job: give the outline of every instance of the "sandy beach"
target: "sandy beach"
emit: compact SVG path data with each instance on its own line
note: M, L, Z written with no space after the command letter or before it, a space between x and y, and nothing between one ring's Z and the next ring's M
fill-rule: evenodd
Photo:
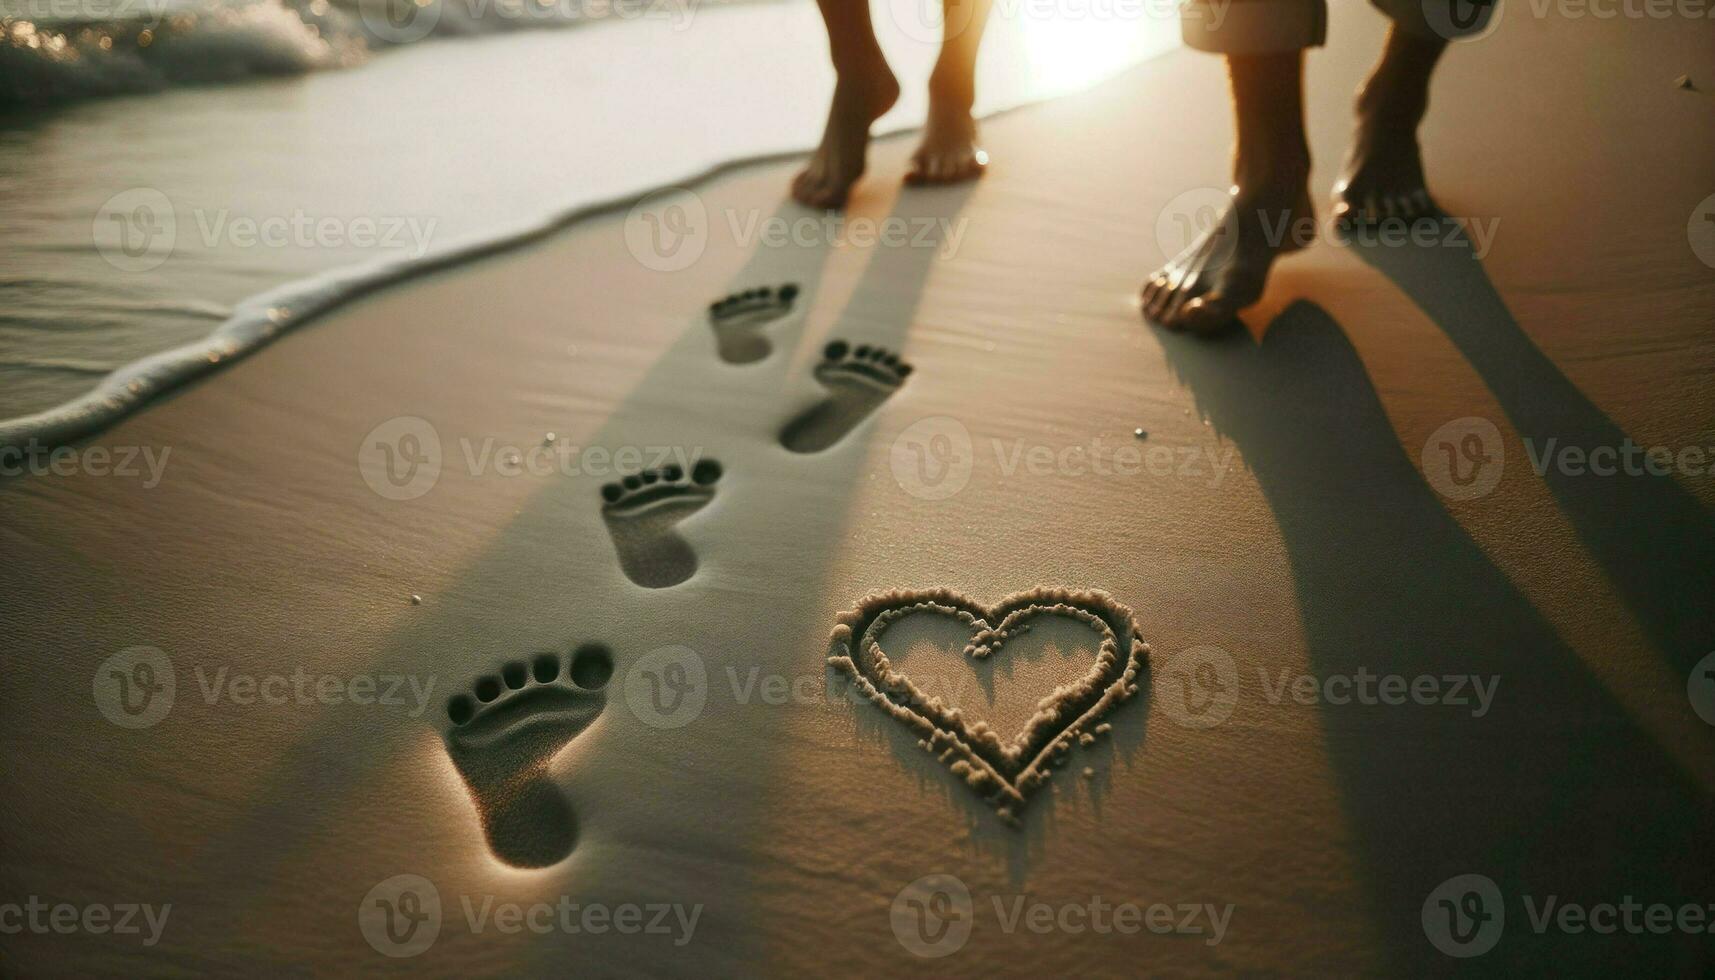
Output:
M900 188L910 136L881 139L842 223L789 201L797 158L760 163L595 216L540 241L361 297L75 446L75 466L0 480L1 597L14 667L3 674L0 902L171 906L154 935L24 930L0 937L7 974L551 975L1133 975L1708 974L1715 943L1678 910L1715 904L1715 738L1695 699L1715 638L1715 273L1696 250L1715 171L1715 83L1704 24L1535 15L1520 3L1490 36L1456 46L1437 80L1424 140L1432 187L1458 221L1419 242L1318 243L1281 263L1243 333L1204 341L1144 324L1135 294L1200 194L1223 188L1231 133L1220 59L1176 50L1090 89L985 121L989 174L957 188ZM1139 695L1113 708L1010 823L876 706L843 695L827 659L837 618L875 591L949 588L984 606L1036 587L1103 590L1133 613L1149 659ZM890 657L1008 735L1097 659L1097 634L1050 623L1011 642L1016 661L978 672L939 623L884 643ZM546 653L570 672L573 737L533 736L540 779L520 788L501 749L449 749L449 700ZM1348 135L1351 95L1378 50L1386 22L1357 5L1339 7L1307 73L1315 193L1325 196ZM1470 874L1499 889L1505 933L1479 956L1449 957L1432 936L1439 895ZM968 939L917 949L900 932L914 882L956 878ZM540 789L565 808L551 834L484 826L484 803ZM430 882L437 926L405 941L374 924L401 910L399 875ZM661 508L604 507L603 486L645 467L679 487ZM157 706L117 720L103 684L152 664ZM1668 452L1670 476L1594 475L1595 449ZM1670 929L1579 930L1593 908L1669 908ZM827 372L878 347L882 393L848 400ZM764 286L763 314L711 324L710 303ZM136 477L91 468L100 449L137 460Z

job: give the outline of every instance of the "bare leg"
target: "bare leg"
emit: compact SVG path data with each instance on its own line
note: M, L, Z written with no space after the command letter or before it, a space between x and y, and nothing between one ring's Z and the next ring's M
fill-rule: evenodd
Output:
M823 139L806 168L795 177L791 193L798 202L814 207L837 208L844 206L851 186L863 172L871 124L891 107L899 95L899 86L885 60L873 32L867 0L817 0L829 35L830 51L838 78Z
M1343 223L1372 223L1384 218L1411 219L1440 213L1427 191L1416 133L1427 109L1429 80L1448 42L1404 33L1396 27L1390 32L1383 55L1357 97L1357 127L1341 175L1334 188L1334 214Z
M977 146L977 128L971 112L974 101L974 76L980 44L993 0L943 0L945 34L938 61L929 82L930 106L923 139L912 158L906 180L913 183L959 182L979 176L987 165L987 154Z
M1231 202L1219 221L1149 280L1143 288L1143 311L1150 319L1173 329L1208 331L1232 325L1238 312L1258 300L1275 257L1306 246L1314 234L1314 215L1307 188L1310 159L1303 123L1301 51L1227 57L1238 128Z

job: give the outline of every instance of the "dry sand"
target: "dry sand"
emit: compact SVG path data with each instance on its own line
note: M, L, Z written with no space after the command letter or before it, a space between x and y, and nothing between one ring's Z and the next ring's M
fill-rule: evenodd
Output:
M119 936L6 935L6 972L518 973L1123 974L1437 972L1451 964L1425 938L1421 906L1449 876L1484 873L1508 896L1505 937L1474 969L1708 971L1708 936L1536 935L1520 898L1681 904L1714 900L1711 733L1686 703L1687 672L1710 649L1715 489L1708 478L1612 480L1534 474L1522 441L1715 445L1715 278L1687 245L1686 224L1715 175L1715 103L1671 82L1707 66L1707 34L1672 21L1538 20L1517 6L1496 34L1451 53L1425 134L1433 186L1452 212L1501 221L1484 262L1457 248L1356 250L1323 243L1281 265L1245 336L1212 343L1165 336L1139 322L1132 296L1161 256L1153 228L1180 192L1221 182L1228 136L1220 62L1176 53L1087 92L989 122L990 175L974 187L899 191L909 137L882 142L849 219L945 217L963 231L957 249L736 245L723 215L804 217L783 195L793 164L762 165L696 188L713 229L699 261L671 275L648 268L627 247L625 214L593 220L540 244L371 296L119 425L87 445L171 447L161 484L81 475L0 483L10 669L4 671L3 900L173 903L158 945ZM876 589L947 587L988 603L1037 585L1104 588L1134 610L1153 649L1151 682L1009 827L875 708L819 697L834 617ZM546 768L577 814L577 846L563 863L526 871L497 862L443 742L445 700L507 661L595 642L614 651L605 709ZM602 474L505 477L468 470L460 444L535 447L549 430L568 446L679 447L722 463L712 497L677 527L697 566L680 585L642 589L623 573L601 507ZM811 371L834 338L894 349L916 369L853 433L822 453L790 453L776 436L823 393ZM1222 937L1007 932L994 908L1023 893L1046 903L1233 906ZM702 905L693 936L473 932L462 904L556 902ZM1347 6L1309 69L1317 191L1326 192L1343 146L1350 94L1382 38L1379 16ZM1498 676L1492 708L1275 703L1281 679L1358 674ZM208 703L203 684L298 671L312 677L407 676L432 687L420 716L406 687L402 705ZM974 931L951 959L917 959L894 937L889 910L905 885L932 873L956 875L973 895ZM385 959L363 938L357 912L373 885L405 872L432 879L445 913L435 944L415 959ZM1441 424L1470 415L1492 420L1505 441L1505 475L1490 495L1452 502L1433 489L1420 451ZM165 651L178 686L170 714L142 731L107 723L90 695L98 664L135 644ZM402 415L431 421L444 449L438 484L411 501L377 495L357 465L377 425ZM729 291L798 282L793 314L765 326L773 354L744 366L721 361L704 307ZM1016 448L1090 445L1200 458L1196 473L1103 475L1006 467ZM707 671L701 714L669 729L638 699L650 650L691 647ZM969 484L946 499L893 464L946 418L971 436ZM1185 651L1206 646L1229 656L1238 698L1218 726L1188 712ZM772 674L802 684L779 706L749 684ZM1021 673L1019 698L1047 693Z

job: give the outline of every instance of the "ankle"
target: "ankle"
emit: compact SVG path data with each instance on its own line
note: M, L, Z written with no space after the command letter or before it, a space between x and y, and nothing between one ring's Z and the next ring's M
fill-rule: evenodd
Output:
M1413 134L1427 111L1431 77L1445 44L1415 39L1395 30L1390 36L1386 51L1359 91L1355 106L1361 126L1393 133Z
M1307 146L1277 148L1265 153L1240 152L1235 159L1233 177L1236 198L1243 202L1267 202L1287 206L1295 203L1308 194L1310 158Z
M891 70L879 46L850 52L844 52L833 59L838 86L858 91L885 89L893 80Z
M1358 95L1355 108L1360 128L1392 136L1413 136L1427 111L1428 95L1426 87L1404 84L1373 76Z
M969 113L974 105L975 86L973 72L962 66L949 66L938 63L929 80L928 86L932 110Z

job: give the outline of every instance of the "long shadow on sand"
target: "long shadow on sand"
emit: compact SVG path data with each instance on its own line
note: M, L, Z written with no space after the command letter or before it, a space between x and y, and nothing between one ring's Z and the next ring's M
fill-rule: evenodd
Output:
M533 579L554 575L567 560L609 564L615 590L599 597L575 596L568 615L556 607L550 627L570 639L608 640L607 625L627 619L661 625L654 644L691 643L708 655L734 646L716 625L693 620L688 611L709 585L688 583L674 590L644 590L624 585L612 547L599 537L581 541L569 532L569 511L598 508L597 480L559 476L549 477L480 555L450 579L445 607L406 625L374 656L375 670L422 670L426 650L454 658L441 696L529 650L490 650L470 656L447 650L446 636L480 623L479 633L510 636L507 619L518 614L519 568L531 569ZM348 802L307 809L302 801L326 796L328 760L339 760L342 786L364 787L382 767L400 763L392 721L370 712L362 720L376 726L372 738L353 738L350 715L330 715L296 742L268 771L256 773L256 789L242 820L203 843L197 872L219 882L212 891L245 896L257 909L236 902L234 921L265 907L297 851L314 849L325 831L323 822ZM668 443L687 410L672 402L687 377L715 371L749 371L763 395L772 395L791 360L778 353L764 364L735 367L718 362L705 308L687 309L685 327L586 443L591 446L614 445L636 438L639 416ZM633 828L639 839L623 841L620 848L657 846L646 842L680 819L732 828L730 852L698 856L683 888L716 890L701 877L719 868L723 907L711 907L702 925L740 959L756 955L743 953L748 887L739 861L747 828L765 825L757 791L729 791L717 816L703 814L676 794L694 794L698 776L658 777L656 787L667 802L660 827ZM697 728L701 759L693 774L747 772L760 783L769 778L771 733L732 728L746 708L712 699ZM757 248L720 294L789 280L801 285L800 308L812 305L831 251L825 242L809 247ZM832 553L833 518L816 514L783 530L801 534L811 554ZM633 727L618 684L646 647L629 646L615 650L615 682L606 712ZM758 448L772 441L772 420L782 406L758 400L747 408ZM440 755L445 696L432 703L421 738L435 742L430 757ZM566 948L544 942L522 955L542 968L565 962ZM770 326L774 341L787 349L798 342L803 319ZM716 566L729 542L705 541L705 563ZM789 221L804 215L802 207L783 199L774 215ZM804 628L795 621L810 614L793 608L780 622L781 630ZM754 610L736 608L725 617L728 623L755 617ZM728 494L722 506L746 507L743 494ZM709 446L728 460L743 446ZM604 883L561 881L568 892ZM779 665L783 672L805 669L801 661ZM710 678L717 676L722 661L711 655ZM267 854L259 854L256 841L271 841ZM574 799L570 808L581 815L586 804ZM646 973L662 969L632 962ZM581 224L558 234L579 234Z
M1670 476L1623 469L1605 476L1548 464L1541 476L1581 537L1670 664L1683 676L1715 643L1715 516ZM1432 246L1387 247L1354 241L1355 254L1393 280L1448 336L1485 381L1521 437L1539 457L1549 448L1577 447L1586 453L1601 446L1619 450L1631 443L1629 436L1591 401L1555 365L1518 325L1467 241ZM1533 464L1528 458L1508 463Z
M863 423L839 443L815 455L789 454L776 443L779 424L797 410L789 393L816 389L788 351L801 342L802 324L769 328L777 350L765 362L736 368L717 361L704 309L688 310L686 327L587 443L600 445L671 436L686 413L711 411L684 386L686 376L742 370L751 399L743 408L742 438L710 448L728 463L734 479L761 473L802 482L812 505L771 514L768 499L728 489L708 510L735 525L768 527L773 541L700 537L703 566L692 579L667 590L622 587L617 566L606 576L616 588L611 594L576 598L564 629L604 640L601 624L627 620L651 624L652 645L689 643L708 660L708 706L678 742L627 716L616 685L609 700L610 721L690 752L689 765L652 774L648 789L654 820L624 826L622 840L606 840L605 854L672 853L693 838L714 845L638 873L638 886L669 875L680 894L721 894L720 907L710 905L699 932L714 936L732 962L752 960L758 899L747 881L748 860L771 832L767 790L783 762L773 758L787 714L759 703L737 703L722 685L727 665L756 665L789 676L820 670L824 649L750 644L745 631L766 619L774 636L813 635L824 630L819 605L805 596L830 570L826 559L784 566L756 565L753 578L732 571L741 550L789 547L817 556L835 556L849 530L851 496L867 471L867 441L874 437L874 421ZM566 561L612 563L607 542L568 537L568 512L599 505L596 487L586 480L552 478L529 499L480 556L451 578L447 607L404 627L376 656L378 666L409 664L426 650L445 650L445 636L476 623L494 635L507 635L521 566L551 574ZM397 761L384 729L354 756L349 730L330 716L327 729L314 729L258 779L258 790L245 820L207 843L199 866L209 877L237 879L236 891L261 908L289 855L315 847L324 817L305 811L302 800L324 790L326 758L338 756L348 772L344 784L363 785L370 771ZM932 248L879 248L829 335L898 349L905 338L939 251ZM826 244L804 249L757 249L727 291L786 281L802 283L801 308L811 307L829 256ZM955 218L971 194L969 186L909 193L894 209L902 216ZM647 644L614 648L614 684L619 686ZM564 962L566 949L550 942L527 955L541 965ZM679 951L662 949L631 965L655 973ZM259 839L275 841L273 863L254 854ZM470 663L471 676L493 668L486 655ZM604 884L588 878L563 884L568 891ZM788 201L778 214L790 220L804 213ZM951 781L943 766L933 777ZM724 601L706 602L712 589Z
M1494 879L1505 901L1504 935L1493 952L1464 964L1487 974L1546 968L1582 974L1624 968L1656 972L1711 962L1708 936L1537 933L1526 901L1599 902L1704 903L1715 890L1711 804L1646 737L1523 595L1444 508L1400 444L1356 352L1338 325L1319 307L1298 302L1276 318L1259 345L1247 333L1210 342L1156 332L1172 367L1193 391L1201 413L1239 448L1275 515L1290 559L1312 672L1320 679L1381 675L1498 678L1492 708L1479 717L1474 704L1322 704L1320 711L1330 758L1359 857L1376 929L1402 973L1451 965L1426 939L1426 900L1443 881L1472 872Z

